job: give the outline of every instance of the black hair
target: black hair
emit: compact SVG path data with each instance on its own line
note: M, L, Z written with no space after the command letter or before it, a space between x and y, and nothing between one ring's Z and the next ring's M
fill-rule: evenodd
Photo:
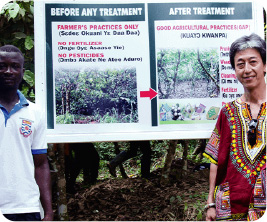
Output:
M261 56L264 66L266 63L266 42L258 35L254 33L252 33L252 34L248 36L244 36L239 38L235 41L232 44L230 48L230 60L232 68L235 69L235 65L234 58L237 52L248 49L248 48L252 48L257 50Z
M20 49L13 45L5 45L0 47L0 52L16 52L20 54L23 59L23 65L24 63L24 56Z

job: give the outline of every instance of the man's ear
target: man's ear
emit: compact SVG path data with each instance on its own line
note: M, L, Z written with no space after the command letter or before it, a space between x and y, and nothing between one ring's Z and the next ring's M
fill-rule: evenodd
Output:
M21 82L23 80L24 72L25 72L25 68L23 68L22 71L21 78Z

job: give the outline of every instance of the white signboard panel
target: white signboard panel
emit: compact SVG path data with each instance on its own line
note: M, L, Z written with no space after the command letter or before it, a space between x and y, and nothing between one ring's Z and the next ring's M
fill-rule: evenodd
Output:
M214 127L219 111L224 104L239 97L243 92L242 85L237 81L229 60L229 47L236 38L255 32L263 37L263 26L262 6L256 1L218 1L214 2L202 1L140 1L71 1L35 1L36 92L36 102L43 106L47 113L48 142L83 142L132 140L177 139L208 138Z

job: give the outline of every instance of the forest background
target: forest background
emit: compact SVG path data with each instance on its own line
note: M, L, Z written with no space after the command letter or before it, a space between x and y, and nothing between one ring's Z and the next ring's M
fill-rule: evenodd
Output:
M24 1L12 1L2 7L0 14L0 46L7 44L11 44L17 46L23 53L25 57L25 71L22 83L20 89L25 96L30 100L34 102L35 100L35 86L34 63L34 2L26 0ZM171 144L175 144L175 159L183 158L189 160L194 163L202 163L208 161L204 158L196 157L194 149L200 145L198 140L191 140L187 142L188 151L184 152L184 142L164 141L151 141L152 155L152 162L151 171L155 171L158 169L163 168L166 160L167 152ZM188 202L184 201L183 197L178 195L169 197L171 207L175 203L183 203L183 216L179 219L188 220L200 220L203 216L202 211L207 193L199 191L198 193L194 193L192 197L189 191L189 197L198 200L196 201ZM115 157L115 143L102 142L94 144L100 157L99 180L105 180L111 177L106 166L108 161ZM133 178L140 175L140 158L136 157L129 161L125 162L124 167L128 175ZM126 149L130 146L128 142L122 142L118 144L122 149ZM178 220L177 216L173 214L168 214L169 220ZM82 182L82 172L77 180L78 184ZM265 22L264 27L266 40L266 22ZM57 219L65 220L69 216L64 217ZM265 18L264 21L266 20L266 13L263 13ZM187 216L189 211L193 214ZM163 220L167 218L156 218Z

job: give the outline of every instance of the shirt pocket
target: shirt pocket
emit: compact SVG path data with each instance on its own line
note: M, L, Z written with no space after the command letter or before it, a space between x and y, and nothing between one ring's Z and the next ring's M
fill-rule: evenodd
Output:
M254 201L254 208L265 209L266 209L266 197L265 193L266 185L266 175L265 171L261 171L261 173L259 177L257 179L255 184L253 193Z
M231 218L231 213L230 196L229 183L227 182L224 183L216 187L215 193L216 211L216 219L219 220L223 220Z

